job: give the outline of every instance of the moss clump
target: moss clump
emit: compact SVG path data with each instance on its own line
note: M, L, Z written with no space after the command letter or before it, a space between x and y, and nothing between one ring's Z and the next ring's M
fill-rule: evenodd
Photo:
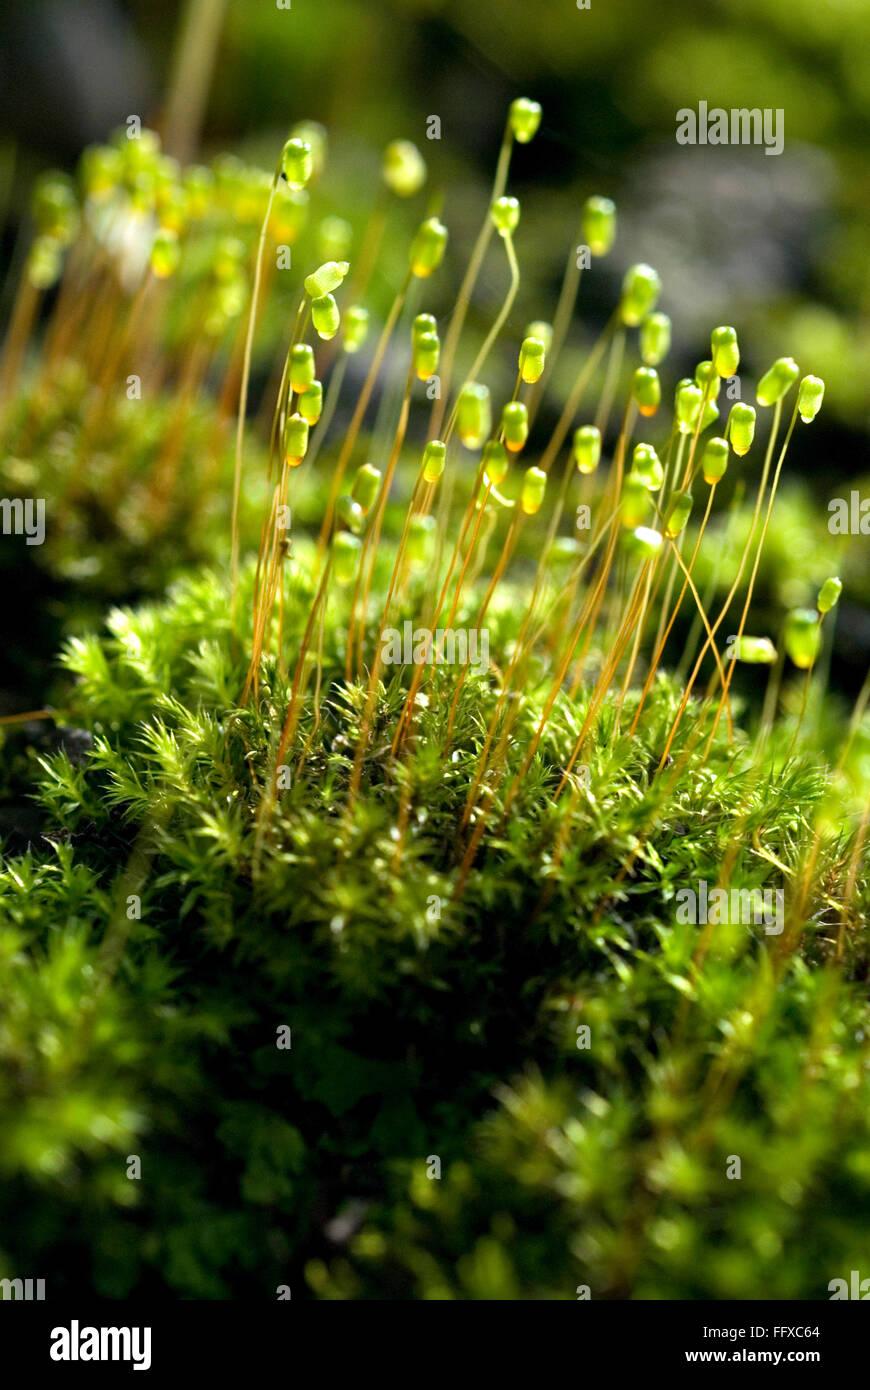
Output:
M299 733L308 759L280 797L268 835L259 835L257 814L287 681L268 666L256 706L236 708L246 657L233 655L226 588L207 574L181 583L164 605L111 615L106 635L71 643L63 660L75 677L65 718L94 735L93 751L74 761L64 750L41 760L37 787L45 822L30 854L8 858L0 878L0 1157L3 1270L52 1266L52 1296L85 1284L111 1296L158 1291L182 1296L273 1295L278 1284L323 1297L575 1297L580 1284L597 1296L824 1297L828 1279L858 1262L868 1190L865 940L842 925L867 909L864 869L851 909L845 905L846 834L825 836L803 904L796 885L829 785L811 756L752 770L753 747L738 729L734 747L720 729L706 763L694 752L675 787L653 780L654 754L679 693L661 677L640 736L613 738L612 704L596 720L583 796L553 804L552 796L587 698L562 697L506 824L492 813L476 862L457 895L459 823L496 683L491 673L467 679L445 757L447 668L421 708L418 750L400 765L388 759L388 732L407 692L400 673L382 685L365 767L369 793L345 809L365 688L342 681L344 625L326 623L321 720L307 712ZM726 924L711 932L679 921L677 886L716 876L730 845L733 884L762 888L791 881L784 932ZM300 564L287 640L298 640L311 582ZM493 654L497 667L515 638L517 620L506 603ZM520 731L533 729L544 685L524 697ZM673 750L679 759L695 732L687 718ZM562 828L566 849L554 872L552 838ZM141 1180L127 1177L133 1155L141 1158Z

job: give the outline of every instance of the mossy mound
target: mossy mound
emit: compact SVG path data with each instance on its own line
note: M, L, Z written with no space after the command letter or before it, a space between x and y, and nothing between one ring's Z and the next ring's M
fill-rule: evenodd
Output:
M435 668L411 756L395 764L388 743L408 681L399 667L382 686L359 799L348 814L347 788L365 690L342 680L344 628L334 607L324 628L321 720L305 710L289 785L268 823L257 823L289 682L270 669L256 705L238 708L246 661L232 638L227 589L209 573L181 582L161 605L112 613L105 635L71 643L63 658L74 679L64 720L92 737L41 759L36 779L43 823L27 854L7 856L0 877L0 1199L2 1274L49 1274L49 1294L273 1297L281 1284L298 1297L574 1297L583 1285L596 1297L826 1297L827 1281L860 1266L870 1198L866 987L866 870L860 865L848 907L849 838L828 828L819 841L809 884L803 866L832 788L816 753L786 758L791 729L773 735L761 767L745 734L720 728L708 758L690 750L703 716L685 719L673 751L679 777L653 776L678 691L661 677L638 736L615 732L613 703L605 702L587 749L588 785L556 801L553 796L583 718L585 695L561 697L507 820L495 786L479 852L460 892L461 818L504 656L517 632L509 592L492 618L493 667L466 680L448 745L445 734L455 671ZM732 887L785 889L784 927L684 924L675 908L680 888L718 879L725 867ZM547 689L542 670L524 698L508 758L518 768ZM311 600L302 567L286 623L291 646ZM37 761L20 730L8 744L23 766Z

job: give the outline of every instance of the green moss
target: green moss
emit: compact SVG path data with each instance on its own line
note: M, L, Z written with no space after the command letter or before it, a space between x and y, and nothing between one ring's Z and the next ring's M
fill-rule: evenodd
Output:
M824 1297L828 1279L857 1264L870 1183L863 934L846 931L844 958L835 961L850 843L844 831L823 837L811 896L781 939L754 925L703 930L679 923L675 892L698 877L714 881L731 848L733 886L781 886L800 866L830 790L815 753L782 762L791 727L775 732L761 776L750 772L753 748L739 729L734 747L720 730L706 763L693 752L676 786L652 780L656 752L677 703L677 690L661 676L639 735L612 737L613 705L605 703L588 749L589 795L553 804L552 793L584 713L584 698L562 696L506 824L494 813L464 890L456 897L459 821L496 689L492 674L466 680L448 752L444 743L451 668L436 668L414 755L395 766L386 751L408 681L399 667L381 688L364 771L366 793L344 810L364 690L342 682L344 614L331 607L324 634L324 686L319 727L307 709L298 742L312 741L305 768L282 793L272 829L258 840L256 815L287 698L286 681L270 667L258 707L235 707L247 661L231 642L226 589L208 573L177 584L165 604L112 614L105 635L71 642L63 659L73 681L64 718L94 735L92 752L74 761L63 750L42 758L37 779L43 827L29 855L7 858L0 880L0 1209L4 1271L52 1267L52 1295L85 1282L107 1295L161 1291L183 1296L273 1295L278 1283L321 1297L566 1297L588 1284L593 1296ZM304 559L292 573L288 641L296 641L311 597ZM523 695L515 763L545 696L544 676ZM517 632L509 597L492 628L496 664ZM406 798L409 823L398 862L396 825ZM685 720L673 752L681 758L696 720ZM567 847L557 871L551 847L560 828ZM141 1156L142 1180L127 1178L128 1156ZM867 910L867 878L860 869L857 908ZM725 1176L731 1155L742 1161L740 1180Z

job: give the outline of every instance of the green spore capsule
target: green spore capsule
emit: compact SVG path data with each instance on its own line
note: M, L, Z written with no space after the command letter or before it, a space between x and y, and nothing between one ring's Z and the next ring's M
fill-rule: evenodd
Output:
M509 111L510 128L516 141L521 144L527 144L533 139L540 125L542 114L542 109L539 103L528 98L520 97L512 102Z
M413 367L418 380L425 381L437 373L440 357L440 342L437 333L429 332L415 338L412 346Z
M282 154L282 170L284 177L291 188L302 189L312 177L314 166L312 147L308 142L297 137L291 137L285 144Z
M85 148L80 162L79 173L82 188L85 196L99 202L109 197L119 186L123 171L123 162L119 151L111 146L101 145L94 145ZM185 176L189 179L192 170Z
M708 402L717 400L721 390L721 380L711 360L704 360L697 364L694 381L706 393Z
M562 536L554 539L547 553L547 558L550 564L560 569L579 559L583 552L584 548L580 542L572 537Z
M360 532L364 524L365 514L362 507L348 493L339 497L336 508L339 521L355 533Z
M583 238L593 255L604 256L612 249L616 234L616 206L610 199L600 196L590 196L584 204L581 217L581 231Z
M41 176L36 182L32 203L33 217L39 234L53 238L62 245L67 245L74 238L78 225L78 208L74 185L68 176L59 172L50 172Z
M291 468L298 467L302 462L307 451L308 444L309 426L307 420L298 412L292 415L287 419L284 438L285 458L287 465Z
M355 579L358 561L361 549L361 542L358 536L352 534L348 531L340 531L334 535L332 546L333 572L338 583L342 585L350 584Z
M647 366L656 366L664 360L670 350L671 342L671 319L663 312L654 312L645 316L640 325L640 345L641 357Z
M353 240L353 229L351 223L338 215L328 215L321 220L317 229L317 245L319 254L326 260L343 261L348 257Z
M311 310L313 323L315 330L322 339L328 341L334 337L340 327L340 314L336 300L330 293L312 301Z
M158 228L154 236L151 250L150 263L152 272L157 278L164 279L173 275L178 268L181 256L180 246L177 233L168 228Z
M623 280L620 310L622 322L628 326L638 326L645 316L654 310L661 290L661 282L658 273L647 264L639 263L629 268Z
M798 378L800 370L793 358L784 357L776 360L759 382L756 392L756 398L759 405L766 407L772 406L781 401Z
M693 382L689 381L680 383L677 388L675 398L675 411L679 432L683 434L693 433L698 425L702 399L702 390Z
M408 531L407 550L409 561L414 567L422 567L430 562L433 550L437 525L435 517L418 513L412 516L409 523Z
M427 334L437 334L437 322L434 316L429 313L423 312L416 315L412 324L412 343L414 343L420 338Z
M236 279L245 259L245 245L239 238L231 237L222 237L216 246L212 266L213 272L216 280L222 283L230 282Z
M529 336L525 338L522 343L519 354L519 371L523 382L527 384L533 384L538 381L543 373L545 364L545 345L539 338Z
M298 407L299 412L310 425L315 425L319 420L322 412L323 402L323 389L320 381L314 380L300 396Z
M820 614L825 614L835 607L840 597L843 588L842 581L837 577L830 577L824 582L819 591L817 599L817 608Z
M632 530L643 523L649 514L651 506L650 491L642 480L631 471L624 478L620 507L620 518L623 526Z
M200 220L207 216L213 204L215 180L211 170L201 165L193 165L184 170L183 177L183 188L187 200L188 214L192 220Z
M582 474L590 474L596 470L600 462L602 443L601 432L599 428L593 425L584 425L576 429L573 438L573 454L578 470Z
M389 189L399 197L410 197L417 193L425 182L427 173L426 163L419 149L410 141L402 139L393 141L386 147L383 164L383 179Z
M682 533L690 517L693 504L692 494L687 491L678 491L673 495L667 515L665 527L665 535L672 539Z
M315 379L315 364L313 348L309 344L299 343L291 347L290 358L290 386L292 391L300 394L306 390Z
M292 189L281 181L275 190L272 217L272 232L276 241L292 244L297 240L307 221L310 202L308 193L304 190Z
M60 276L62 265L62 247L55 238L48 236L39 236L34 239L28 254L26 264L26 274L31 285L37 290L44 291L56 283Z
M719 417L719 408L715 402L708 400L704 406L701 422L701 431L707 430Z
M493 439L488 441L484 447L482 460L486 477L490 485L497 487L501 485L509 469L509 461L507 452L504 445L498 440Z
M646 443L639 443L634 447L632 462L632 475L639 480L648 491L652 492L660 489L664 481L664 471L663 466L654 447Z
M725 474L728 464L730 450L727 440L721 437L713 437L706 442L702 455L701 466L704 479L708 484L718 483Z
M346 309L343 321L344 326L343 345L346 352L355 353L361 349L367 339L369 327L369 312L364 306L354 305Z
M410 251L410 262L412 273L419 278L425 278L432 274L440 265L444 255L448 238L447 229L437 217L430 217L422 223L413 239Z
M425 446L423 456L423 478L428 483L434 483L440 478L444 471L446 461L447 447L443 441L436 439L428 442Z
M328 133L326 127L319 122L311 120L303 120L295 124L290 131L291 136L308 144L311 150L312 164L312 177L318 177L322 174L326 161L328 141Z
M730 326L719 326L711 332L711 356L714 369L720 378L729 378L734 376L738 369L740 361L740 353L736 330Z
M318 299L331 295L343 282L349 270L349 263L345 261L328 261L323 264L314 272L306 277L304 281L304 287L305 291L311 299Z
M820 410L823 400L825 388L824 380L811 374L802 379L799 389L798 398L798 409L802 422L809 423L813 421Z
M658 374L654 367L642 366L635 370L632 381L632 395L641 415L648 417L654 416L661 402L661 386Z
M739 456L744 456L750 449L754 439L756 420L756 410L751 406L742 402L737 402L732 406L728 419L726 431L733 452Z
M528 420L528 413L526 405L518 401L512 401L505 404L502 412L501 429L507 449L513 452L519 452L524 446L527 440L529 431Z
M776 648L769 638L743 635L732 644L732 654L734 659L749 664L772 664L776 659L777 655Z
M663 542L663 536L658 530L644 526L638 526L633 529L630 536L631 548L646 559L651 559L660 552Z
M519 223L521 210L519 201L515 197L503 196L494 201L491 206L490 213L494 227L502 237L510 236L516 229Z
M457 412L457 429L461 441L466 448L476 449L481 447L491 431L491 411L489 390L484 384L471 382L464 386L459 397Z
M784 627L783 638L786 651L793 664L800 669L807 670L813 666L819 654L821 643L821 628L817 611L803 608L793 610L787 615Z
M520 499L521 508L524 514L528 516L535 515L540 509L544 500L547 482L547 474L538 467L533 466L526 470L523 480Z
M365 514L368 514L375 502L380 488L382 475L380 470L366 462L358 469L352 486L351 493L353 500L359 504Z
M528 324L523 335L524 339L533 338L538 340L543 346L545 355L549 351L552 343L553 331L553 327L550 323L541 320L537 320Z

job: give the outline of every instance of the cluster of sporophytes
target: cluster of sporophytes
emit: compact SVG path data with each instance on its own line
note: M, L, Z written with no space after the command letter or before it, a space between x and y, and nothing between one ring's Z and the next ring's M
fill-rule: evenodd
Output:
M752 602L790 441L820 410L824 386L784 356L758 381L753 404L727 397L740 365L736 330L719 325L692 379L663 383L671 335L655 270L637 263L542 440L554 362L570 342L584 264L573 243L554 315L516 332L521 207L506 191L514 146L534 139L541 108L520 98L509 112L488 211L444 322L420 308L420 294L443 266L448 227L430 214L411 238L390 311L367 345L366 300L390 208L380 201L358 249L346 242L304 275L277 368L266 445L251 459L245 418L260 315L268 313L276 206L296 206L317 172L321 133L294 131L259 196L236 339L238 405L227 566L178 581L161 603L111 613L105 633L71 640L62 660L73 679L56 721L83 732L77 743L38 758L43 836L0 874L0 1204L5 1264L37 1271L52 1253L56 1293L83 1281L113 1296L156 1288L187 1295L310 1293L319 1297L825 1297L829 1280L861 1264L870 1184L866 980L868 682L847 719L822 675L841 585L832 574L771 634L752 627ZM490 247L504 257L507 294L480 342L465 350L470 305ZM695 580L705 548L727 549L743 491L752 499L727 592ZM615 242L616 208L598 195L583 204L579 235L594 264ZM385 162L390 190L411 197L426 177L419 152L397 141ZM258 553L247 557L242 505L251 488L264 499ZM755 713L742 711L732 688L737 667L766 676ZM358 352L358 392L333 449L326 435ZM390 427L370 455L364 424L379 383ZM161 235L153 204L151 264L175 269L177 242ZM486 637L486 661L457 663L458 635ZM729 906L690 917L682 905L700 887ZM26 762L41 726L32 720L9 738ZM514 384L497 396L501 358Z

